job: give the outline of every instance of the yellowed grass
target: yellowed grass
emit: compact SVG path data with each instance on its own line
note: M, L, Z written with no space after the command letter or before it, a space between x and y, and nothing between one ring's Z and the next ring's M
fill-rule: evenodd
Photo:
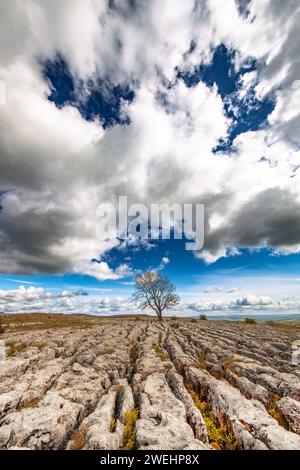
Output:
M138 418L139 414L137 409L133 408L132 410L126 412L125 415L125 427L124 431L123 450L134 450L136 447L136 429L135 431L136 422Z
M72 439L71 450L79 450L83 449L85 444L86 438L86 432L87 434L86 428L82 427L82 428L73 434Z
M165 362L169 360L169 358L167 354L163 351L161 347L157 345L158 346L155 346L154 350L155 352L162 362Z
M209 402L207 401L204 390L202 390L197 394L191 385L187 385L187 388L197 408L198 408L202 415L206 425L209 441L210 444L217 450L238 450L240 447L238 442L234 434L231 426L229 422L224 426L221 425L218 419L213 412L212 408Z

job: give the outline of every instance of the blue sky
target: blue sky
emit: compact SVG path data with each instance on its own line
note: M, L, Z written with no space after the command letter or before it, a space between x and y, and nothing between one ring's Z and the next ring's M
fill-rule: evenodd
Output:
M20 23L18 48L8 41L0 47L0 79L6 83L7 100L1 107L0 219L0 311L61 311L105 314L116 311L133 311L129 302L135 274L151 269L169 277L176 286L182 300L180 308L183 313L250 310L262 312L296 311L300 305L300 222L299 163L300 159L299 56L291 52L299 40L295 33L300 16L299 8L295 5L279 14L270 0L261 9L256 1L229 0L226 17L219 1L166 2L162 8L156 0L138 5L127 2L80 2L76 0L71 9L46 1L43 6L31 6L32 12L18 9L14 1L6 13L6 24ZM203 203L205 207L205 245L199 253L185 250L185 240L168 240L128 243L115 240L105 243L96 237L96 211L98 204L115 201L121 195L126 195L131 203Z

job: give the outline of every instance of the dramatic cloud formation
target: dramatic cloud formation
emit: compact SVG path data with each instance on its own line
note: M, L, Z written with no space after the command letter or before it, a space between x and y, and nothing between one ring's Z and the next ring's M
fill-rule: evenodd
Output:
M206 205L206 229L205 248L196 255L210 263L224 256L237 255L241 248L259 249L267 246L283 254L300 252L300 118L299 114L300 94L300 6L298 1L262 0L226 0L226 15L223 0L112 1L94 0L12 0L0 4L0 79L6 83L6 104L0 106L0 272L11 274L54 273L70 273L86 274L100 280L117 280L133 274L133 268L127 264L112 268L101 256L121 243L117 240L101 241L96 234L96 210L99 202L112 201L119 195L127 195L130 202L200 202ZM14 295L29 305L31 296L39 296L48 301L46 292L17 290ZM220 63L228 75L220 81L215 76ZM55 302L71 300L61 298Z

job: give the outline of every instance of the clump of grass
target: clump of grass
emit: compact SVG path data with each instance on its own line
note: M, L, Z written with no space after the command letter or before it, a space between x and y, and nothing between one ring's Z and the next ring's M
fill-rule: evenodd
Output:
M196 393L194 389L190 386L187 386L188 390L191 395L196 407L198 408L202 415L206 425L209 441L209 442L215 449L220 450L237 450L240 448L239 443L236 438L234 434L230 423L229 422L224 425L221 425L218 419L213 412L212 408L210 404L207 400L204 390L200 390L200 394Z
M279 395L272 392L270 392L271 401L270 402L267 408L268 413L275 419L276 419L280 426L281 426L287 430L292 432L290 425L281 411L277 409L276 404L281 398Z
M168 361L169 359L168 355L164 352L160 346L155 346L154 350L155 352L162 362Z
M40 402L41 398L42 397L36 397L28 401L26 401L21 405L17 407L17 411L20 411L24 409L30 409L35 407Z
M86 438L86 428L82 427L81 429L74 433L72 439L71 450L79 450L83 449L85 444Z
M114 353L115 351L115 349L113 348L107 348L103 350L98 354L101 355L109 355Z
M222 356L219 358L223 365L225 370L227 369L235 374L235 375L240 376L242 375L240 371L238 369L238 363L234 357L230 356Z
M204 370L206 370L206 354L203 353L199 355L197 359L196 366L198 368Z
M136 422L138 418L139 414L137 409L133 408L125 413L124 417L125 421L124 437L123 444L123 450L134 450L136 447L136 429L135 431Z
M37 343L32 346L36 347L40 351L44 348L46 347L46 343L39 342L41 343Z
M112 417L110 424L109 431L109 432L113 433L114 431L115 433L116 425L117 422L115 417Z
M203 321L207 321L208 319L206 315L203 314L199 316L199 320Z
M196 318L192 318L191 321L191 323L197 323L197 319Z
M136 364L138 356L138 352L137 345L135 344L133 344L130 349L130 354L129 352L130 360L130 366L134 368Z
M244 320L246 324L257 324L256 320L251 318L245 318L245 320Z
M8 356L6 357L11 357L18 353L20 353L24 351L27 347L25 344L21 343L15 343L11 341L7 342L6 341L6 345L9 349L9 350L6 355Z

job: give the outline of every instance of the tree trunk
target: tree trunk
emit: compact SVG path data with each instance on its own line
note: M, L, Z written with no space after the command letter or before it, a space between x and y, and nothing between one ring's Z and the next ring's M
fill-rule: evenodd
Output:
M163 321L162 314L161 310L157 310L157 313L156 311L158 318L158 319L161 323Z

